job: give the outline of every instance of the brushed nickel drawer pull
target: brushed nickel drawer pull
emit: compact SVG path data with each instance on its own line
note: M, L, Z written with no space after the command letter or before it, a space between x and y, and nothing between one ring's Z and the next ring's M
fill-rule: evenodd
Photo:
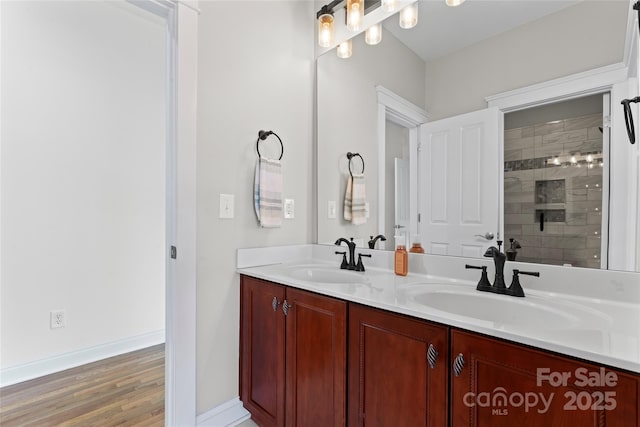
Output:
M272 302L272 307L274 312L277 311L277 307L280 303L277 298L277 297L274 296Z
M428 363L430 368L434 370L436 363L439 353L438 352L433 345L434 344L429 344L428 350L427 353Z
M460 376L463 370L465 365L465 361L464 357L462 353L459 353L455 359L454 361L453 368L455 376Z
M288 315L289 310L294 306L290 304L285 299L283 305L282 309L285 316Z

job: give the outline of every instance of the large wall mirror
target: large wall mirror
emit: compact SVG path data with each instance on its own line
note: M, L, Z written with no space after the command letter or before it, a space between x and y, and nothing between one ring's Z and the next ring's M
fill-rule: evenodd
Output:
M628 181L638 180L638 148L628 143L619 99L637 95L637 53L629 57L630 43L637 50L637 24L629 1L518 1L468 1L458 7L448 7L441 1L418 1L419 23L413 29L400 29L397 14L384 21L382 41L377 45L366 45L363 33L353 38L352 57L341 60L333 49L317 58L318 172L318 243L332 244L338 237L352 237L364 248L373 237L382 234L388 240L376 239L375 249L394 250L394 235L402 236L405 242L421 241L427 253L481 257L487 246L512 238L519 242L518 261L596 268L638 270L638 183ZM350 174L363 172L366 191L366 222L344 219L345 193ZM525 98L523 87L542 92L551 84L564 96ZM447 129L463 129L459 140L447 139ZM584 74L580 86L562 79ZM600 84L605 73L610 84ZM348 152L361 154L349 160Z

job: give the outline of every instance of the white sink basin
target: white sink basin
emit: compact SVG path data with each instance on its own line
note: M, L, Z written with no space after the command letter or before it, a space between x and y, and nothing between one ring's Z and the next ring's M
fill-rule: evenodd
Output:
M296 266L288 270L287 273L291 278L298 280L317 283L344 284L361 284L368 283L367 278L362 275L363 273L353 271L341 270L335 268L311 266Z
M569 329L588 324L601 324L609 321L608 316L588 307L573 303L532 296L521 298L476 291L473 287L449 285L409 285L416 288L406 290L406 297L408 301L434 310L490 323L492 327L507 328L530 328L543 329L547 328L562 329Z

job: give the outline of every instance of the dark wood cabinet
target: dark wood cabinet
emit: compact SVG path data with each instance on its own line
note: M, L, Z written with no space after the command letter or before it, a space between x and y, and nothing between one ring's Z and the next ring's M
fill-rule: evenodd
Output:
M260 427L320 427L341 426L392 427L403 426L500 427L593 426L640 427L640 375L610 368L514 343L390 312L340 300L242 275L241 279L240 384L241 401Z
M252 415L253 420L260 426L315 427L346 426L346 326L347 302L241 275L241 353L240 374L241 398L245 407Z
M473 426L490 427L597 426L639 427L638 412L640 401L638 376L561 356L467 332L454 330L451 334L451 356L452 360L451 385L452 389L451 412L451 427ZM455 368L455 360L460 354L463 359L459 359Z
M408 426L414 427L425 426L441 427L447 425L448 354L447 328L415 319L350 303L349 314L349 426L385 427Z

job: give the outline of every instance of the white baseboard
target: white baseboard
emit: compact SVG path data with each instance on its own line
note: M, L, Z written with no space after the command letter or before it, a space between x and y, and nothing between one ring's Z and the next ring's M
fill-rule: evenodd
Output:
M236 397L204 413L197 416L196 425L199 427L233 427L249 419L250 418L250 414L243 406L238 397Z
M145 334L87 348L57 355L36 361L1 369L0 370L0 387L11 385L96 361L155 345L160 344L165 342L165 330L160 330Z

